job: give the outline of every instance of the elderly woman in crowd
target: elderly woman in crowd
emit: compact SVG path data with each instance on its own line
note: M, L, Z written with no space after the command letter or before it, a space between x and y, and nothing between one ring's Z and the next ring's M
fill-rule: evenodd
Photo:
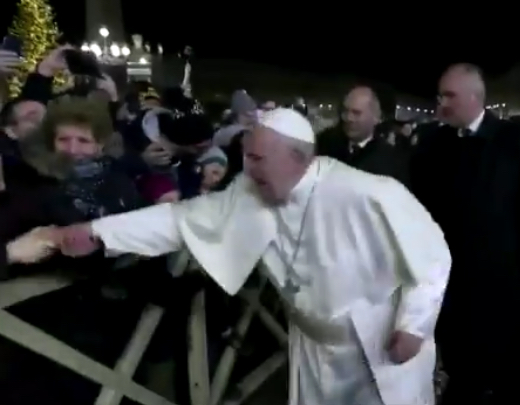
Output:
M98 101L72 98L66 101L52 103L38 131L25 139L21 146L23 158L40 174L39 182L34 187L12 191L8 188L0 194L0 276L5 279L29 273L58 271L75 272L83 280L64 290L33 299L12 308L15 313L83 352L105 363L110 363L116 359L136 321L148 292L156 289L153 275L167 270L153 261L137 262L119 272L110 271L123 259L106 258L104 251L99 251L86 258L65 258L55 251L54 226L62 226L136 209L143 205L134 183L119 167L117 162L106 153L105 146L113 133L111 118L106 106ZM0 373L0 383L2 387L12 386L9 381L25 380L27 394L40 391L44 396L60 391L70 403L79 403L96 392L84 388L81 381L61 372L52 373L45 381L45 387L39 385L38 368L16 367L24 362L24 353L9 351L12 361L3 361L6 373ZM64 403L56 398L45 398L42 402ZM140 276L145 265L146 277ZM117 326L112 322L118 318Z

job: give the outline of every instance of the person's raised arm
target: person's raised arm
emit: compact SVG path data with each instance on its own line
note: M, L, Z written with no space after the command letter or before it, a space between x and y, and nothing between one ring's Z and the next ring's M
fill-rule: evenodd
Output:
M64 45L54 49L50 52L45 57L38 65L35 71L29 74L21 90L21 99L37 100L45 104L53 98L53 80L55 75L67 68L67 67L63 54L64 49L71 49L72 47L68 45Z

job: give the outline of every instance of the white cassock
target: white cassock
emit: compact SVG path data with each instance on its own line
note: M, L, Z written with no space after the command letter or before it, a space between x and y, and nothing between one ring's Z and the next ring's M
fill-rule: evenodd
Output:
M290 319L290 405L434 405L433 375L436 354L433 331L449 274L451 259L443 235L428 213L402 185L393 179L364 173L332 159L319 157L315 160L292 193L289 203L280 208L266 207L254 193L251 182L242 174L224 191L175 204L164 204L98 220L93 223L93 230L109 250L151 256L161 255L186 246L210 276L229 294L236 294L259 261L288 304ZM385 349L390 333L395 330L408 332L425 338L420 354L402 365L391 364Z

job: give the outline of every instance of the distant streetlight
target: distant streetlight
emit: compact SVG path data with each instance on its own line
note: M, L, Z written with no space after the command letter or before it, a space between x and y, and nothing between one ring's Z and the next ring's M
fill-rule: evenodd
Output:
M96 55L97 57L101 57L103 53L103 52L101 48L98 44L94 42L95 43L91 43L89 49L90 47L90 51Z
M85 43L81 46L81 50L84 52L86 52L90 51L90 48L88 44L86 43Z
M145 57L141 57L139 60L139 64L146 65L144 64L148 64L148 62L146 58Z
M124 57L128 57L130 55L131 51L129 47L128 46L124 46L121 48L121 52Z
M101 27L99 30L99 33L100 35L103 39L103 53L106 54L107 54L109 50L108 47L108 37L110 34L109 30L105 27Z
M110 52L113 57L117 57L116 58L121 56L121 48L116 44L112 44L110 47Z
M110 34L109 30L105 27L102 27L99 29L99 33L103 38L107 38Z

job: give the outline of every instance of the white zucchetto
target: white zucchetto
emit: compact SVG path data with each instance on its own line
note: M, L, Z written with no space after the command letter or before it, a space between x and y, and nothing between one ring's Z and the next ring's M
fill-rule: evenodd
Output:
M292 109L288 108L276 108L276 109L269 111L263 113L259 118L258 124L275 131L282 135L309 143L314 144L315 142L315 135L312 127L309 121L304 116Z

